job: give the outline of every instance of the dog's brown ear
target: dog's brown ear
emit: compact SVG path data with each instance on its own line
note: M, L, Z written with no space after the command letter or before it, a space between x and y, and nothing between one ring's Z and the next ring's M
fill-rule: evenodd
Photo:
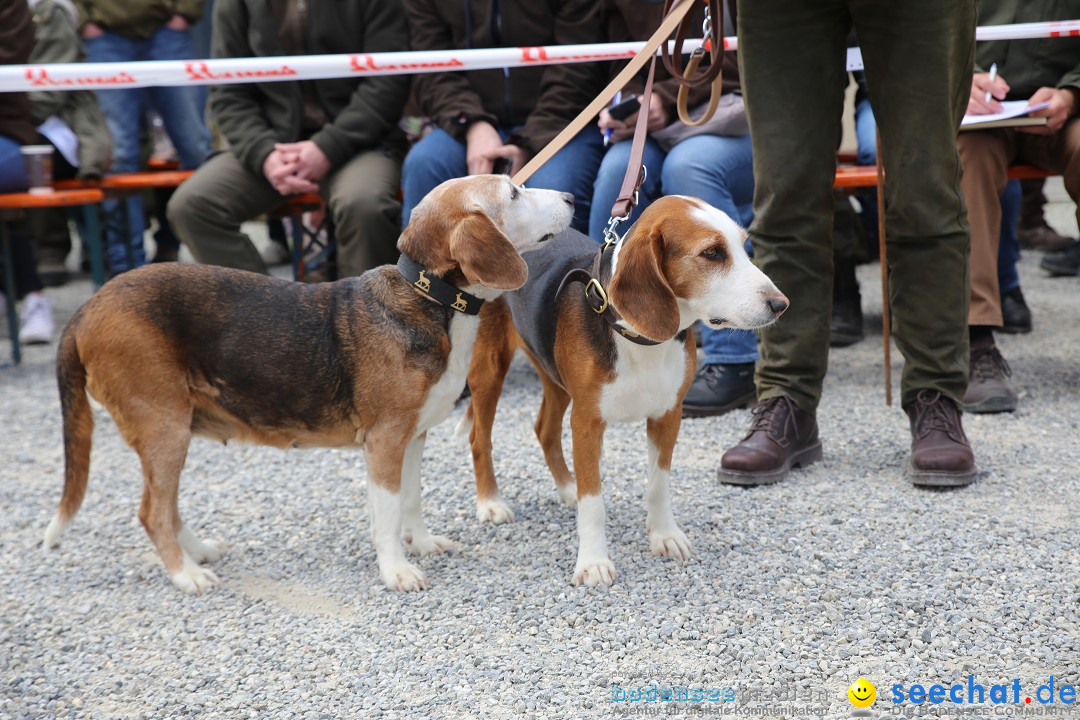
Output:
M528 269L524 260L508 238L485 213L477 211L470 213L457 223L451 232L449 245L450 253L470 282L501 290L514 290L523 286L528 276Z
M621 315L637 332L652 340L663 341L674 337L679 329L680 313L676 297L663 271L663 237L658 227L653 226L626 237L619 251L616 269L609 287L610 300Z

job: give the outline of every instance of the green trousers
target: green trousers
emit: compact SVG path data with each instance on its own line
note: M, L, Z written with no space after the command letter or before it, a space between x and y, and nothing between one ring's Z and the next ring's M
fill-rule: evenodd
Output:
M966 108L973 73L975 0L737 0L740 72L754 149L755 219L750 229L757 264L791 300L791 307L777 323L761 333L761 359L756 377L760 399L786 394L812 415L816 411L828 362L833 269L832 264L833 178L844 97L846 40L853 27L862 50L870 97L882 139L882 153L887 179L885 191L889 292L895 342L905 358L901 402L908 405L922 389L936 390L960 402L965 393L968 375L969 231L960 183L962 170L956 147L957 128Z
M229 151L212 157L178 188L168 205L168 216L178 236L199 262L267 273L266 265L248 236L240 231L241 224L282 204L285 198L275 190L263 176L253 174ZM320 188L334 222L339 277L355 276L375 266L397 262L396 244L400 233L400 204L397 198L400 182L401 159L378 149L359 154L323 179Z

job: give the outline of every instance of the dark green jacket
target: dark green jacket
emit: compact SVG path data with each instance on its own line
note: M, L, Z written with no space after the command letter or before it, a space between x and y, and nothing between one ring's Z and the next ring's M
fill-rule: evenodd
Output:
M1041 87L1074 88L1080 91L1080 38L1068 37L999 41L984 41L976 44L976 72L988 72L992 63L997 63L999 73L1011 87L1007 100L1027 100ZM978 26L1074 19L1080 17L1080 2L1073 0L980 0L978 7Z
M74 0L79 13L79 27L92 22L111 32L131 38L149 38L175 15L181 15L193 25L202 18L203 0Z
M98 105L95 93L90 90L36 91L29 93L34 125L39 125L51 116L57 116L71 128L79 140L79 177L102 177L111 163L112 139L105 118ZM31 64L72 63L86 61L85 53L76 25L76 20L62 4L51 0L42 0L33 5L35 28L35 45L30 57Z
M588 62L572 64L440 73L415 75L414 90L422 110L435 124L462 141L468 122L484 120L499 128L523 127L521 145L534 153L544 146L595 97L604 84L605 64ZM605 42L601 2L595 0L404 0L408 13L413 50L433 50L594 43ZM496 4L502 10L495 14Z
M397 125L410 88L408 75L376 77L345 77L313 81L315 95L330 121L311 137L336 169L362 151L380 147L398 148L404 138ZM297 81L214 85L209 92L212 112L231 149L249 170L262 176L262 165L276 143L301 141L303 94ZM407 26L400 0L309 0L305 40L307 54L371 53L401 51L408 47ZM215 0L212 52L213 58L278 56L283 54L269 0Z

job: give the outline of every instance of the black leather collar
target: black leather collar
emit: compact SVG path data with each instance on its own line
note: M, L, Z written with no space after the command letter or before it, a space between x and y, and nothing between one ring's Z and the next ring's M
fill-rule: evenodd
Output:
M484 300L459 289L438 277L427 274L427 270L407 255L401 253L397 265L397 269L400 275L410 282L414 288L427 298L441 305L467 315L478 315Z
M609 267L616 243L612 242L604 245L597 254L591 273L583 268L576 268L570 271L563 277L555 296L556 301L569 283L579 282L585 285L585 301L591 309L608 323L613 330L626 339L638 345L654 346L666 341L656 341L641 335L620 324L621 317L610 302L608 294L601 279L605 268ZM685 331L681 331L675 337L680 341L685 340Z

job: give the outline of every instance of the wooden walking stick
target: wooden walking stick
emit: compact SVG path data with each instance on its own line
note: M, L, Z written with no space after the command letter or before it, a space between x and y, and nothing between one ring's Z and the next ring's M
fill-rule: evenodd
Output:
M882 289L882 320L885 386L885 395L887 407L892 405L891 379L891 334L890 301L888 274L888 266L886 252L885 207L884 197L885 187L885 178L882 157L882 148L880 130L876 130L877 203L878 215L879 249Z

